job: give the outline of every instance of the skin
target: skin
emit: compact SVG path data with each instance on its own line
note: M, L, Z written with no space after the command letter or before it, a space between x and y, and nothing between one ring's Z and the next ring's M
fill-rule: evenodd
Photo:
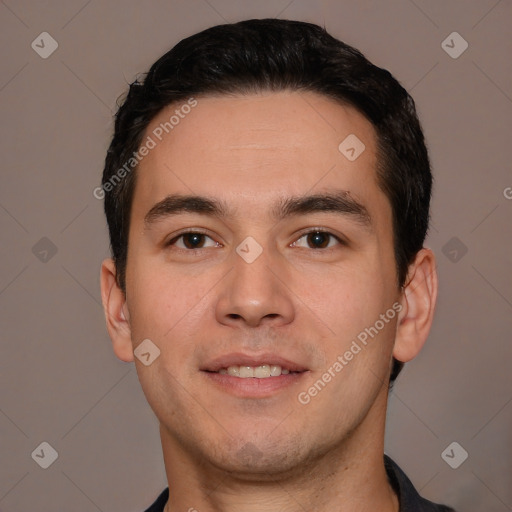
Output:
M406 287L398 288L392 240L391 205L376 181L376 135L373 126L356 110L311 92L280 92L240 96L198 97L198 105L140 162L131 214L125 295L116 283L113 260L104 260L101 272L102 295L108 329L116 355L123 361L134 361L145 394L158 419L168 481L172 492L166 511L246 511L398 511L398 501L388 482L383 463L385 417L392 355L406 363L419 353L431 328L437 293L435 259L431 249L423 248L410 266ZM213 358L230 352L259 353L273 351L309 369L293 384L264 398L242 398L217 387L201 369ZM271 208L279 198L327 192L340 188L365 206L372 220L371 230L350 215L320 212L277 220L270 216ZM223 218L188 212L161 218L149 225L143 221L149 210L166 196L181 193L225 200L232 216ZM306 406L297 401L297 394L310 388L349 347L358 334L371 326L397 301L403 308ZM338 145L350 134L355 134L367 147L353 163L338 151ZM147 337L160 348L160 356L147 367L132 352ZM254 237L264 252L250 265L235 250L247 236ZM164 244L186 231L205 231L198 248L188 248L183 237L171 245ZM310 228L335 235L345 241L344 245L331 236L320 248L303 233ZM146 136L177 109L175 104L165 109L150 123ZM253 455L249 462L241 454Z

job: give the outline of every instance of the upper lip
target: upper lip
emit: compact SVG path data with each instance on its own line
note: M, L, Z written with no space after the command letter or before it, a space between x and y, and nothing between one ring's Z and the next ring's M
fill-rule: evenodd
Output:
M215 358L208 362L201 370L206 371L217 372L223 368L227 368L231 366L250 366L255 367L263 365L277 365L290 371L298 372L308 370L305 366L280 356L276 354L268 353L256 355L252 355L241 353L230 353Z

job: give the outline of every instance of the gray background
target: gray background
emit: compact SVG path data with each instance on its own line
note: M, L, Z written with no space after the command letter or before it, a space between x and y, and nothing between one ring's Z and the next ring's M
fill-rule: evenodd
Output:
M175 0L150 2L85 0L34 2L9 0L0 2L0 99L2 174L0 200L0 315L1 327L0 390L0 510L5 512L84 511L141 511L166 485L156 419L145 401L133 365L120 362L113 356L100 305L99 272L101 260L108 255L108 242L101 202L94 198L112 128L116 100L131 80L180 39L211 25L253 17L293 18L324 24L333 35L361 49L374 62L389 69L415 97L430 148L435 177L432 229L427 244L437 253L440 290L437 314L429 341L418 358L407 365L390 398L386 451L399 463L425 497L456 506L460 512L512 510L512 387L510 365L512 358L512 254L511 239L512 197L511 147L512 119L512 5L510 1L290 1ZM58 452L58 459L47 469L42 469L30 455L45 440ZM453 470L440 455L455 440L469 453L467 461ZM440 44L455 30L470 44L467 50L454 60ZM45 60L30 45L45 30L60 46ZM456 460L462 453L458 447L451 458Z

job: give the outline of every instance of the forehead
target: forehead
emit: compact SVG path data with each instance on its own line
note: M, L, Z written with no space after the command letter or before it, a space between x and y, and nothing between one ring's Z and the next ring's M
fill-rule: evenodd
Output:
M376 182L376 133L370 122L354 108L313 92L278 92L235 96L197 97L195 106L183 108L187 101L171 105L162 110L147 127L143 140L151 139L156 143L139 164L132 213L140 207L139 216L143 217L152 205L172 193L213 196L225 199L242 214L250 207L253 213L267 211L269 202L285 195L301 195L331 188L347 190L362 202L387 202ZM354 161L340 150L340 143L346 140L358 151L365 148Z

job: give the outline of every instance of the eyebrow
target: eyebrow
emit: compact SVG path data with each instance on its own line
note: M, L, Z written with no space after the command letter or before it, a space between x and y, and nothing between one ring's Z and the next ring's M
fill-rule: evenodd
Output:
M350 192L345 190L336 190L329 193L316 194L312 195L281 198L276 202L270 210L270 214L273 220L279 221L286 218L314 213L320 213L331 212L351 219L369 230L372 228L372 219L366 207L351 196ZM166 197L151 208L145 216L144 223L148 227L152 224L167 217L184 213L196 213L221 218L233 218L234 214L230 209L227 203L218 199L203 196L174 194Z

